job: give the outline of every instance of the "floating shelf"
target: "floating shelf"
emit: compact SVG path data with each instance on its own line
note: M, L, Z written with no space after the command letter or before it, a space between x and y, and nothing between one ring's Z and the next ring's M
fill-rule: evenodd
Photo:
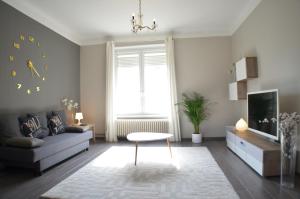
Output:
M247 99L247 82L245 81L241 81L243 82L234 82L229 84L229 99L232 100L238 100Z
M258 71L257 58L255 57L245 57L235 63L235 68L236 82L230 83L229 86L229 99L232 100L240 100L247 99L247 80L253 78L257 78L258 76Z
M255 57L246 57L236 62L235 66L236 70L236 81L242 81L246 80L250 78L257 78L258 76L257 58Z

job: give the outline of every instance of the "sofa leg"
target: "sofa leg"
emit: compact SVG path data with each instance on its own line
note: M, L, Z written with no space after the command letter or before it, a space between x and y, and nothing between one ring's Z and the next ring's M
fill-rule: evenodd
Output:
M34 173L34 175L38 177L38 176L42 176L43 175L43 171L39 171L35 170Z
M85 151L89 151L89 148L86 148Z

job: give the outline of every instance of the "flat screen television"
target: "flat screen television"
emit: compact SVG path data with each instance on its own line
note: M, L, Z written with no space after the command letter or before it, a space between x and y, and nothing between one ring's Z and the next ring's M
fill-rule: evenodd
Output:
M250 131L254 132L277 141L279 140L278 122L279 118L279 108L278 89L274 89L276 90L271 90L255 92L248 93L247 97L248 115L247 113L248 119L248 126Z

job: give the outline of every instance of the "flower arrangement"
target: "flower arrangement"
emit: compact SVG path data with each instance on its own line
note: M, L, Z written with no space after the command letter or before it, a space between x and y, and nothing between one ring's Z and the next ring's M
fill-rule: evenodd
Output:
M286 113L281 113L279 114L280 126L280 130L283 134L283 136L289 136L289 135L297 126L300 122L300 116L299 114L295 112L291 113L288 113L284 112Z
M67 98L63 98L61 101L62 103L68 111L76 110L79 109L79 104L73 100Z
M300 116L298 113L294 112L295 113L280 113L279 116L280 126L279 124L279 129L281 133L281 185L287 187L291 188L294 187L295 176L296 156L296 152L297 130L297 126L300 122Z

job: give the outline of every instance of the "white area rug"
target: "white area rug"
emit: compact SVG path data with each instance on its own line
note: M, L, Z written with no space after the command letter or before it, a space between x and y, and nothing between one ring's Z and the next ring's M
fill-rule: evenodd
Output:
M167 147L139 147L138 154L138 161L137 166L134 166L134 161L135 147L129 147L115 146L110 148L91 162L41 196L41 198L70 199L98 199L102 198L123 199L152 199L161 198L165 199L169 198L176 199L235 199L239 198L231 185L219 167L206 147L172 147L173 156L172 160Z

